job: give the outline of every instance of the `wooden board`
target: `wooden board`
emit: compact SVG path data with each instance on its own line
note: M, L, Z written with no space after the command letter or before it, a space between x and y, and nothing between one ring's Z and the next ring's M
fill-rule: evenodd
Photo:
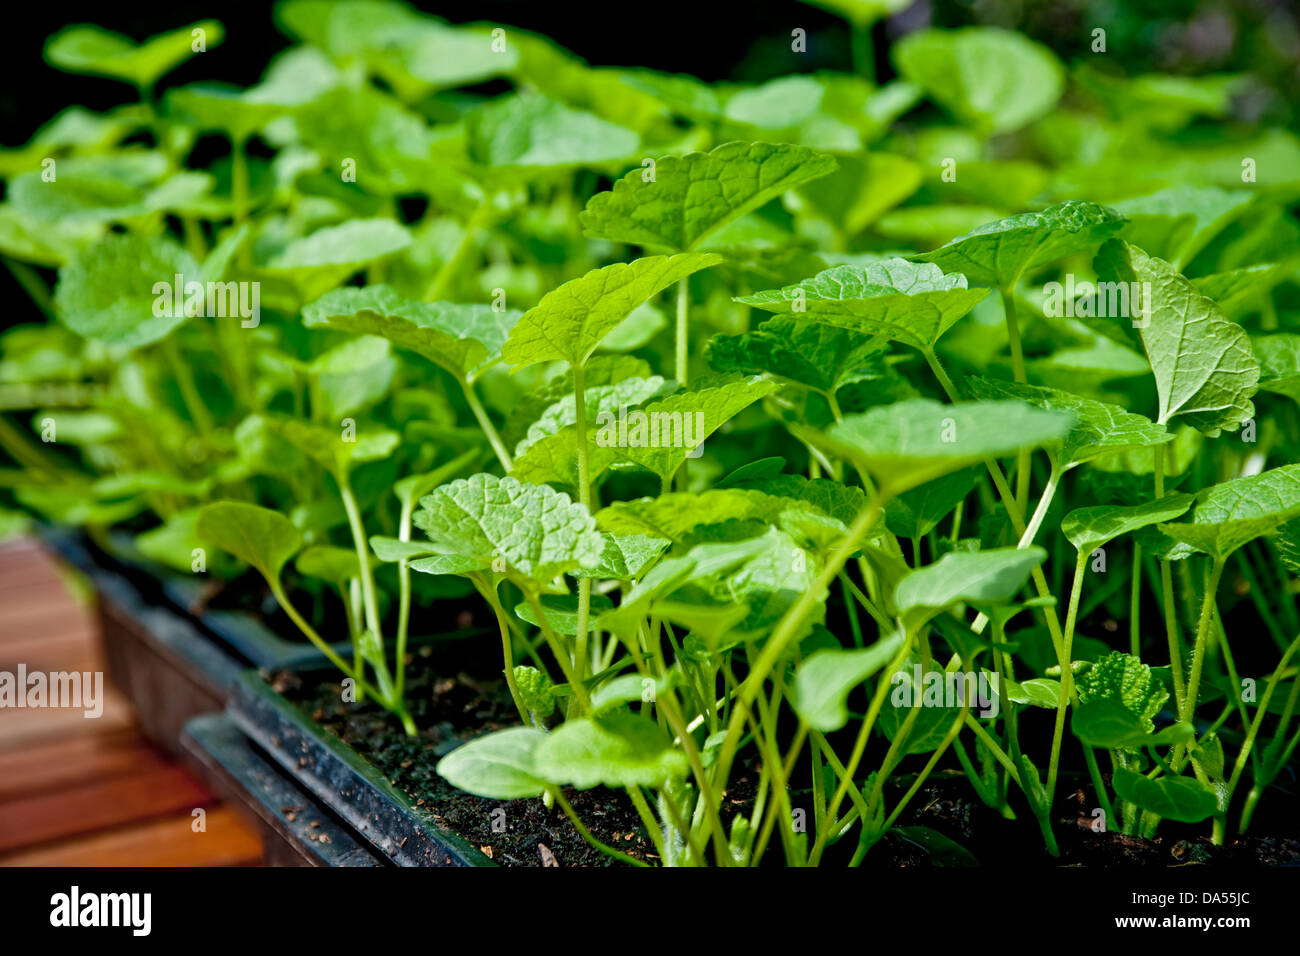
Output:
M0 708L0 866L230 866L259 864L262 853L259 833L215 796L188 770L144 740L136 730L128 701L106 682L103 717L88 720L79 709ZM62 567L33 542L21 539L0 546L0 670L13 672L21 662L31 671L104 669L93 609L77 598ZM195 810L203 811L204 829L195 831Z

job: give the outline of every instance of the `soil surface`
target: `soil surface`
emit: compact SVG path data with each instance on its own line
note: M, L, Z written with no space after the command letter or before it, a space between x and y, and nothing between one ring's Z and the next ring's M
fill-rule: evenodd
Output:
M420 647L407 671L407 704L420 732L418 738L407 737L396 720L373 703L344 703L337 680L308 684L289 672L272 676L273 686L379 769L396 787L502 866L596 866L623 865L589 846L558 807L548 809L541 799L503 801L484 799L458 791L435 773L438 759L473 736L519 723L503 681L471 673L473 648L453 649ZM1204 864L1219 866L1300 865L1300 836L1294 814L1295 794L1271 791L1261 803L1254 834L1214 847L1206 836L1207 826L1162 822L1160 835L1152 841L1093 829L1091 784L1084 778L1074 781L1063 775L1054 828L1063 856L1054 860L1045 851L1037 825L1022 805L1014 821L980 802L959 770L940 768L933 773L891 830L867 855L862 865L871 868L947 866L1086 867L1162 867ZM632 806L620 792L600 789L564 792L586 826L601 840L635 857L657 864L657 854ZM724 801L724 818L751 808L754 788L745 768L740 766ZM831 848L822 862L827 866L845 865L856 848L851 838ZM913 782L905 772L892 776L886 790L891 806ZM796 782L791 790L792 806L811 806L810 794ZM781 865L782 852L774 836L763 864Z

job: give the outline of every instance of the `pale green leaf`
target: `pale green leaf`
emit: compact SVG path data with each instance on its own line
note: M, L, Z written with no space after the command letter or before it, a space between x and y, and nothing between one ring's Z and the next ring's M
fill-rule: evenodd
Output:
M731 142L707 152L659 159L651 179L646 168L638 167L616 182L612 190L593 196L580 218L586 235L634 244L683 251L693 249L718 228L798 185L836 169L835 159L804 147L782 144Z
M503 355L508 364L519 367L557 359L579 366L594 352L604 336L616 327L637 307L658 293L695 272L722 262L722 257L712 254L681 254L670 256L652 256L599 268L568 282L544 296L537 306L527 311L513 328L503 348Z

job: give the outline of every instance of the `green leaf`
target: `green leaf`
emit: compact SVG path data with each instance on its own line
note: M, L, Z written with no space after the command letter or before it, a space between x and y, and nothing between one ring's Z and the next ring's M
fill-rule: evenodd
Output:
M1220 483L1200 493L1190 523L1161 524L1159 529L1168 536L1222 560L1255 537L1272 533L1286 523L1300 516L1300 464L1280 466L1260 473Z
M381 561L387 563L392 563L433 554L433 547L427 542L421 542L403 541L399 539L385 536L372 536L369 540L374 555Z
M1073 712L1071 724L1074 735L1090 746L1118 750L1139 750L1146 746L1167 745L1191 740L1195 735L1194 728L1188 723L1174 724L1157 733L1152 733L1151 721L1144 721L1115 699L1101 699L1078 705Z
M623 711L596 718L580 718L568 720L539 743L534 754L534 765L538 774L551 783L589 789L596 786L661 788L670 780L684 777L689 770L684 754L673 748L671 741L653 720Z
M525 484L511 477L499 478L486 473L446 484L421 499L421 508L414 516L414 524L425 532L441 553L488 563L500 557L509 567L538 582L548 582L562 572L595 566L601 558L605 541L595 529L595 522L586 508L548 487Z
M1004 682L1004 696L1012 702L1056 710L1059 705L1061 686L1058 680L1047 678L1034 678L1019 683L1009 680Z
M887 699L879 714L878 724L887 738L896 742L914 708L917 713L903 745L903 753L912 754L931 752L940 745L961 710L978 705L978 688L971 688L961 672L932 668L922 674L918 658L914 658L888 677L891 688ZM958 693L971 696L959 698ZM964 706L957 703L964 699ZM920 686L916 685L920 675Z
M936 612L959 603L971 603L981 607L1003 605L1013 602L1033 572L1046 559L1046 551L1036 545L1024 549L1008 548L974 552L951 552L942 556L937 562L907 574L894 589L893 602L898 614L927 619Z
M506 361L517 368L552 360L564 360L575 366L583 364L604 338L638 306L663 290L695 272L722 262L722 257L712 254L682 254L644 257L629 263L616 263L590 272L566 283L544 296L537 306L525 312L511 331L502 351Z
M1200 822L1217 812L1218 804L1214 789L1193 777L1179 776L1162 776L1153 780L1123 767L1116 767L1113 778L1113 784L1119 797L1162 818L1188 823Z
M1039 409L1018 401L976 402L947 405L927 399L911 399L846 417L822 434L799 429L809 440L826 445L830 450L876 477L883 488L899 493L971 464L1062 439L1074 425L1072 414Z
M637 702L652 702L671 687L676 685L678 672L671 669L665 678L657 680L634 673L622 675L602 683L591 695L591 707L593 715L598 716L608 712L623 704Z
M587 427L589 471L593 480L618 462L638 464L665 479L671 476L686 458L730 418L778 388L775 383L760 379L748 379L715 386L677 392L627 413L625 435L619 416L608 410ZM571 425L530 445L525 455L515 461L512 475L532 483L557 482L572 485L577 483L577 429Z
M333 268L354 269L404 250L411 244L411 235L405 227L390 219L378 218L374 219L354 219L340 225L322 228L303 238L293 240L263 267L271 272L291 272L307 269Z
M77 253L61 271L54 302L61 322L85 338L110 345L133 349L159 342L188 319L185 302L172 302L175 275L181 274L186 282L199 279L199 264L177 244L164 238L149 240L133 235L111 235ZM159 283L166 287L161 297L155 286Z
M596 441L603 449L611 459L633 462L653 472L665 480L671 477L690 454L729 420L747 407L776 390L777 384L756 377L718 385L677 392L645 405L643 409L648 421L649 434L641 438L629 426L625 444L621 442L616 421L608 421L597 431Z
M813 653L796 668L790 703L802 721L817 730L826 734L840 729L848 722L847 698L851 691L890 662L903 644L902 633L895 633L868 647L856 650L823 650Z
M556 710L556 688L548 677L535 667L523 665L516 665L513 671L514 681L522 703L536 718L543 719L549 716Z
M506 800L541 796L547 787L534 767L536 753L549 736L545 732L530 728L517 727L493 732L477 738L454 750L438 762L437 772L457 788L486 798Z
M1126 241L1170 262L1187 263L1218 233L1240 214L1253 197L1248 190L1229 191L1214 187L1186 184L1181 184L1147 195L1119 201L1114 208L1130 220L1123 235Z
M1106 701L1123 707L1130 713L1138 728L1149 735L1154 728L1153 719L1161 710L1169 695L1168 689L1154 676L1151 668L1134 656L1116 651L1100 659L1078 676L1076 683L1080 704L1087 704Z
M584 390L586 421L592 424L607 415L617 417L621 409L637 406L661 391L665 381L659 376L644 378L632 376L610 385L595 386ZM522 458L533 444L576 424L576 398L570 394L546 409L538 419L530 426L526 435L516 446L515 459Z
M752 332L734 336L718 335L710 341L707 354L708 363L717 371L750 374L767 373L784 380L811 388L832 396L849 374L885 349L883 340L870 335L817 322L799 321L793 318L777 317L765 322Z
M587 235L626 243L682 251L694 249L715 230L798 185L833 171L837 162L831 157L797 145L733 142L719 146L709 152L659 159L651 179L646 168L636 168L616 182L612 190L593 196L579 219Z
M243 90L222 84L210 83L197 83L169 90L166 97L169 112L173 117L202 130L222 131L234 142L243 142L286 112L287 104L257 96L255 89Z
M1097 269L1102 278L1112 281L1134 281L1149 284L1150 295L1140 332L1155 378L1159 401L1158 423L1163 424L1177 417L1213 438L1222 428L1232 431L1255 414L1251 401L1261 374L1246 331L1226 318L1214 302L1198 293L1193 285L1165 261L1148 256L1139 248L1117 240L1107 243L1097 257Z
M301 534L288 518L273 510L242 502L224 501L203 506L198 515L196 529L201 539L228 552L255 568L270 582L276 582L285 563L299 551L303 543Z
M578 634L579 600L577 595L545 595L539 600L547 623L556 634L571 636ZM608 596L596 594L590 597L590 617L588 623L588 632L596 628L596 617L615 606ZM541 627L541 621L527 601L515 605L514 613L522 620L537 627Z
M947 330L988 295L988 289L968 289L965 275L945 275L940 267L927 263L918 264L895 258L864 265L837 265L797 284L738 298L734 301L769 311L783 313L898 341L922 349L931 348Z
M501 349L522 314L516 310L498 311L487 305L418 302L404 299L386 284L361 288L349 287L333 290L303 309L303 321L306 326L383 337L397 346L417 353L450 373L461 382L471 382L500 359Z
M886 508L886 525L893 534L916 541L924 537L964 499L974 487L977 474L974 468L966 468L926 483L908 491L889 501Z
M395 432L381 428L357 428L355 434L345 433L344 429L326 426L288 417L268 413L260 417L269 428L336 477L350 472L354 464L388 458L400 444L400 436Z
M295 567L301 574L311 577L319 578L337 585L341 585L352 579L359 579L361 575L360 563L355 550L329 546L313 546L301 552L295 562Z
M969 280L1004 289L1013 287L1025 272L1077 253L1091 250L1119 232L1126 220L1113 209L1086 201L1069 200L1048 207L1040 212L1023 213L988 223L914 259L938 264L944 271L963 273Z
M1154 524L1172 521L1185 513L1192 503L1193 495L1176 494L1134 506L1105 505L1080 508L1067 513L1061 523L1061 531L1080 552L1091 554L1094 550L1103 547L1116 538Z
M970 27L953 30L927 29L911 32L893 47L893 57L902 76L924 88L929 95L961 120L988 134L1020 129L1047 113L1056 103L1064 90L1064 71L1058 58L1046 47L1018 33L994 27Z
M604 547L600 561L595 568L575 570L572 574L576 577L590 577L599 579L629 581L639 579L650 565L670 546L671 542L667 539L652 535L636 534L625 535L607 534L604 538Z
M1163 424L1156 424L1144 416L1126 411L1121 407L1059 390L977 377L970 381L973 394L980 399L1018 399L1041 408L1071 413L1076 417L1075 425L1065 437L1055 458L1058 467L1067 468L1099 456L1159 445L1173 440L1174 436Z
M45 48L45 58L52 65L67 72L93 74L115 78L142 88L151 87L157 80L193 55L198 38L202 36L203 50L219 46L225 35L221 22L207 20L173 31L155 36L138 45L128 38L93 25L77 25L66 27L49 40Z
M1289 333L1277 333L1252 338L1253 349L1261 368L1259 388L1286 396L1300 404L1300 335Z
M466 118L470 157L477 163L490 167L558 168L595 165L627 159L635 154L641 143L636 132L583 111L572 109L554 100L535 95L510 95L470 112Z
M172 514L159 526L137 535L134 541L135 547L148 558L183 572L193 572L194 549L202 547L203 543L197 529L198 507Z

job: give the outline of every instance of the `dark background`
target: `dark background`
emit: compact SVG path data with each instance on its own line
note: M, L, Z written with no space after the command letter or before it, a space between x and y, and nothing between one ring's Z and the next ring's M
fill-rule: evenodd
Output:
M716 0L627 0L617 3L548 3L535 0L476 0L472 3L424 1L414 5L453 22L494 21L544 34L596 65L637 66L694 74L706 80L761 80L788 73L850 68L848 31L843 21L828 11L791 0L776 2L720 2ZM924 25L994 24L1022 30L1068 58L1087 49L1093 26L1106 26L1113 67L1131 73L1159 70L1190 74L1234 70L1255 72L1270 90L1262 109L1287 123L1300 97L1300 5L1290 0L922 0L874 31L882 76L888 73L886 45L890 36ZM75 103L99 110L134 99L129 86L95 77L64 74L43 63L44 39L69 23L96 23L139 40L207 18L221 19L228 32L223 44L181 66L164 80L162 88L212 78L248 86L258 80L270 57L290 43L273 23L271 3L135 2L122 7L79 0L27 4L9 12L10 22L0 34L0 146L18 146L61 108ZM798 26L808 31L808 55L790 53L790 30Z

